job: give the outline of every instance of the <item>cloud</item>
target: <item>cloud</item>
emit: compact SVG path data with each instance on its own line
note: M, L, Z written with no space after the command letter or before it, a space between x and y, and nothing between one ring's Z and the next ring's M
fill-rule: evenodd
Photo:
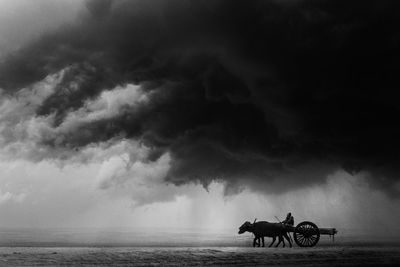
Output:
M94 18L101 18L105 16L109 13L112 4L112 0L88 0L90 1L86 1L86 6L89 11Z
M35 1L25 0L16 1L10 0L0 0L0 29L0 62L8 53L17 51L28 44L39 38L43 33L56 30L63 24L72 23L77 20L83 6L82 0L60 1L55 1L39 0Z
M131 140L141 144L149 150L145 160L149 166L168 156L170 166L163 179L178 185L197 181L206 186L213 180L224 180L227 185L227 193L237 191L243 186L275 192L325 181L326 176L340 167L353 174L363 169L371 174L370 183L394 195L399 195L395 186L400 173L398 162L400 145L398 141L399 123L396 93L400 38L396 28L398 4L385 1L378 3L366 1L361 7L355 0L343 4L333 1L215 1L211 2L185 1L89 1L87 5L92 15L52 33L8 56L0 66L0 88L13 99L47 77L60 75L51 92L30 110L32 118L15 124L10 134L6 128L15 118L3 116L2 140L7 144L29 139L35 149L49 151L52 158L70 158L64 151L81 151L88 147L106 143L114 144L116 140ZM29 110L19 106L18 110ZM21 105L18 99L14 105Z
M9 202L9 201L18 203L22 202L26 198L26 194L22 193L18 194L14 194L9 192L8 191L3 193L0 190L0 205L4 203Z
M164 179L170 167L170 158L168 154L164 155L157 160L152 162L144 162L138 160L132 163L129 158L129 156L125 154L126 155L115 156L104 162L101 167L98 174L99 188L106 191L112 196L116 197L127 196L131 197L134 201L135 206L158 202L166 202L175 200L176 196L184 193L187 194L186 190L183 189L172 184L165 184Z

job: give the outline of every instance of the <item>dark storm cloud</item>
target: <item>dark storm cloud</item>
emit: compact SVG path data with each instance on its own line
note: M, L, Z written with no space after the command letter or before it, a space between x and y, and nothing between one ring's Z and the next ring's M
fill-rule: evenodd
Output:
M87 99L93 99L103 91L128 83L140 84L150 100L132 108L122 108L117 117L97 120L83 125L81 130L64 138L62 144L46 139L45 146L79 147L121 136L140 140L152 150L148 160L155 160L168 151L172 157L172 166L166 179L177 184L196 180L206 185L213 179L223 179L234 188L244 183L257 189L259 184L281 190L323 180L330 171L340 166L352 174L364 169L372 174L371 183L388 191L399 178L400 123L397 93L398 83L400 33L398 29L400 5L392 1L308 1L117 1L91 1L87 3L90 13L75 25L47 35L40 40L9 56L0 66L0 86L10 94L63 68L71 66L54 94L47 98L37 110L38 117L56 113L55 125L62 123L68 113L81 107Z
M86 6L87 8L90 12L93 17L98 18L102 18L106 16L109 12L111 8L112 2L112 0L91 0L86 2Z

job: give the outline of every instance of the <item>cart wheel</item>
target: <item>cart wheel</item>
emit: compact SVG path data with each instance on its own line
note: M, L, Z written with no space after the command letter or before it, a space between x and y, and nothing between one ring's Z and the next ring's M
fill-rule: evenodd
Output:
M294 238L297 245L301 247L311 247L315 246L318 242L320 238L320 232L318 227L313 223L308 221L304 221L304 222L299 223L296 227L294 231Z

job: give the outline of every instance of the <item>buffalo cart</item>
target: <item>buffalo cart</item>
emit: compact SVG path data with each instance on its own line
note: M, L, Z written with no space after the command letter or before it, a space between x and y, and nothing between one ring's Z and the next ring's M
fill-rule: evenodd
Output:
M285 226L288 232L293 232L293 236L295 241L298 246L303 247L312 247L316 245L320 239L320 235L329 235L334 241L334 237L337 232L336 228L320 228L315 224L311 222L307 221L303 221L296 226L292 226L286 225Z

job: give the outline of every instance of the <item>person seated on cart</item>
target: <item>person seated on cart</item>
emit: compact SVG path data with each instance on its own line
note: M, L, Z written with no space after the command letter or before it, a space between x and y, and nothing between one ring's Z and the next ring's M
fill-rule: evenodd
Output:
M285 220L281 222L284 228L286 228L287 231L289 231L289 229L294 227L294 218L291 214L291 213L290 211L287 215ZM288 233L289 237L291 241L292 242L293 242L292 238L289 232Z
M290 226L294 226L294 218L291 214L291 213L290 211L287 215L285 220L281 222L286 226L286 225Z

